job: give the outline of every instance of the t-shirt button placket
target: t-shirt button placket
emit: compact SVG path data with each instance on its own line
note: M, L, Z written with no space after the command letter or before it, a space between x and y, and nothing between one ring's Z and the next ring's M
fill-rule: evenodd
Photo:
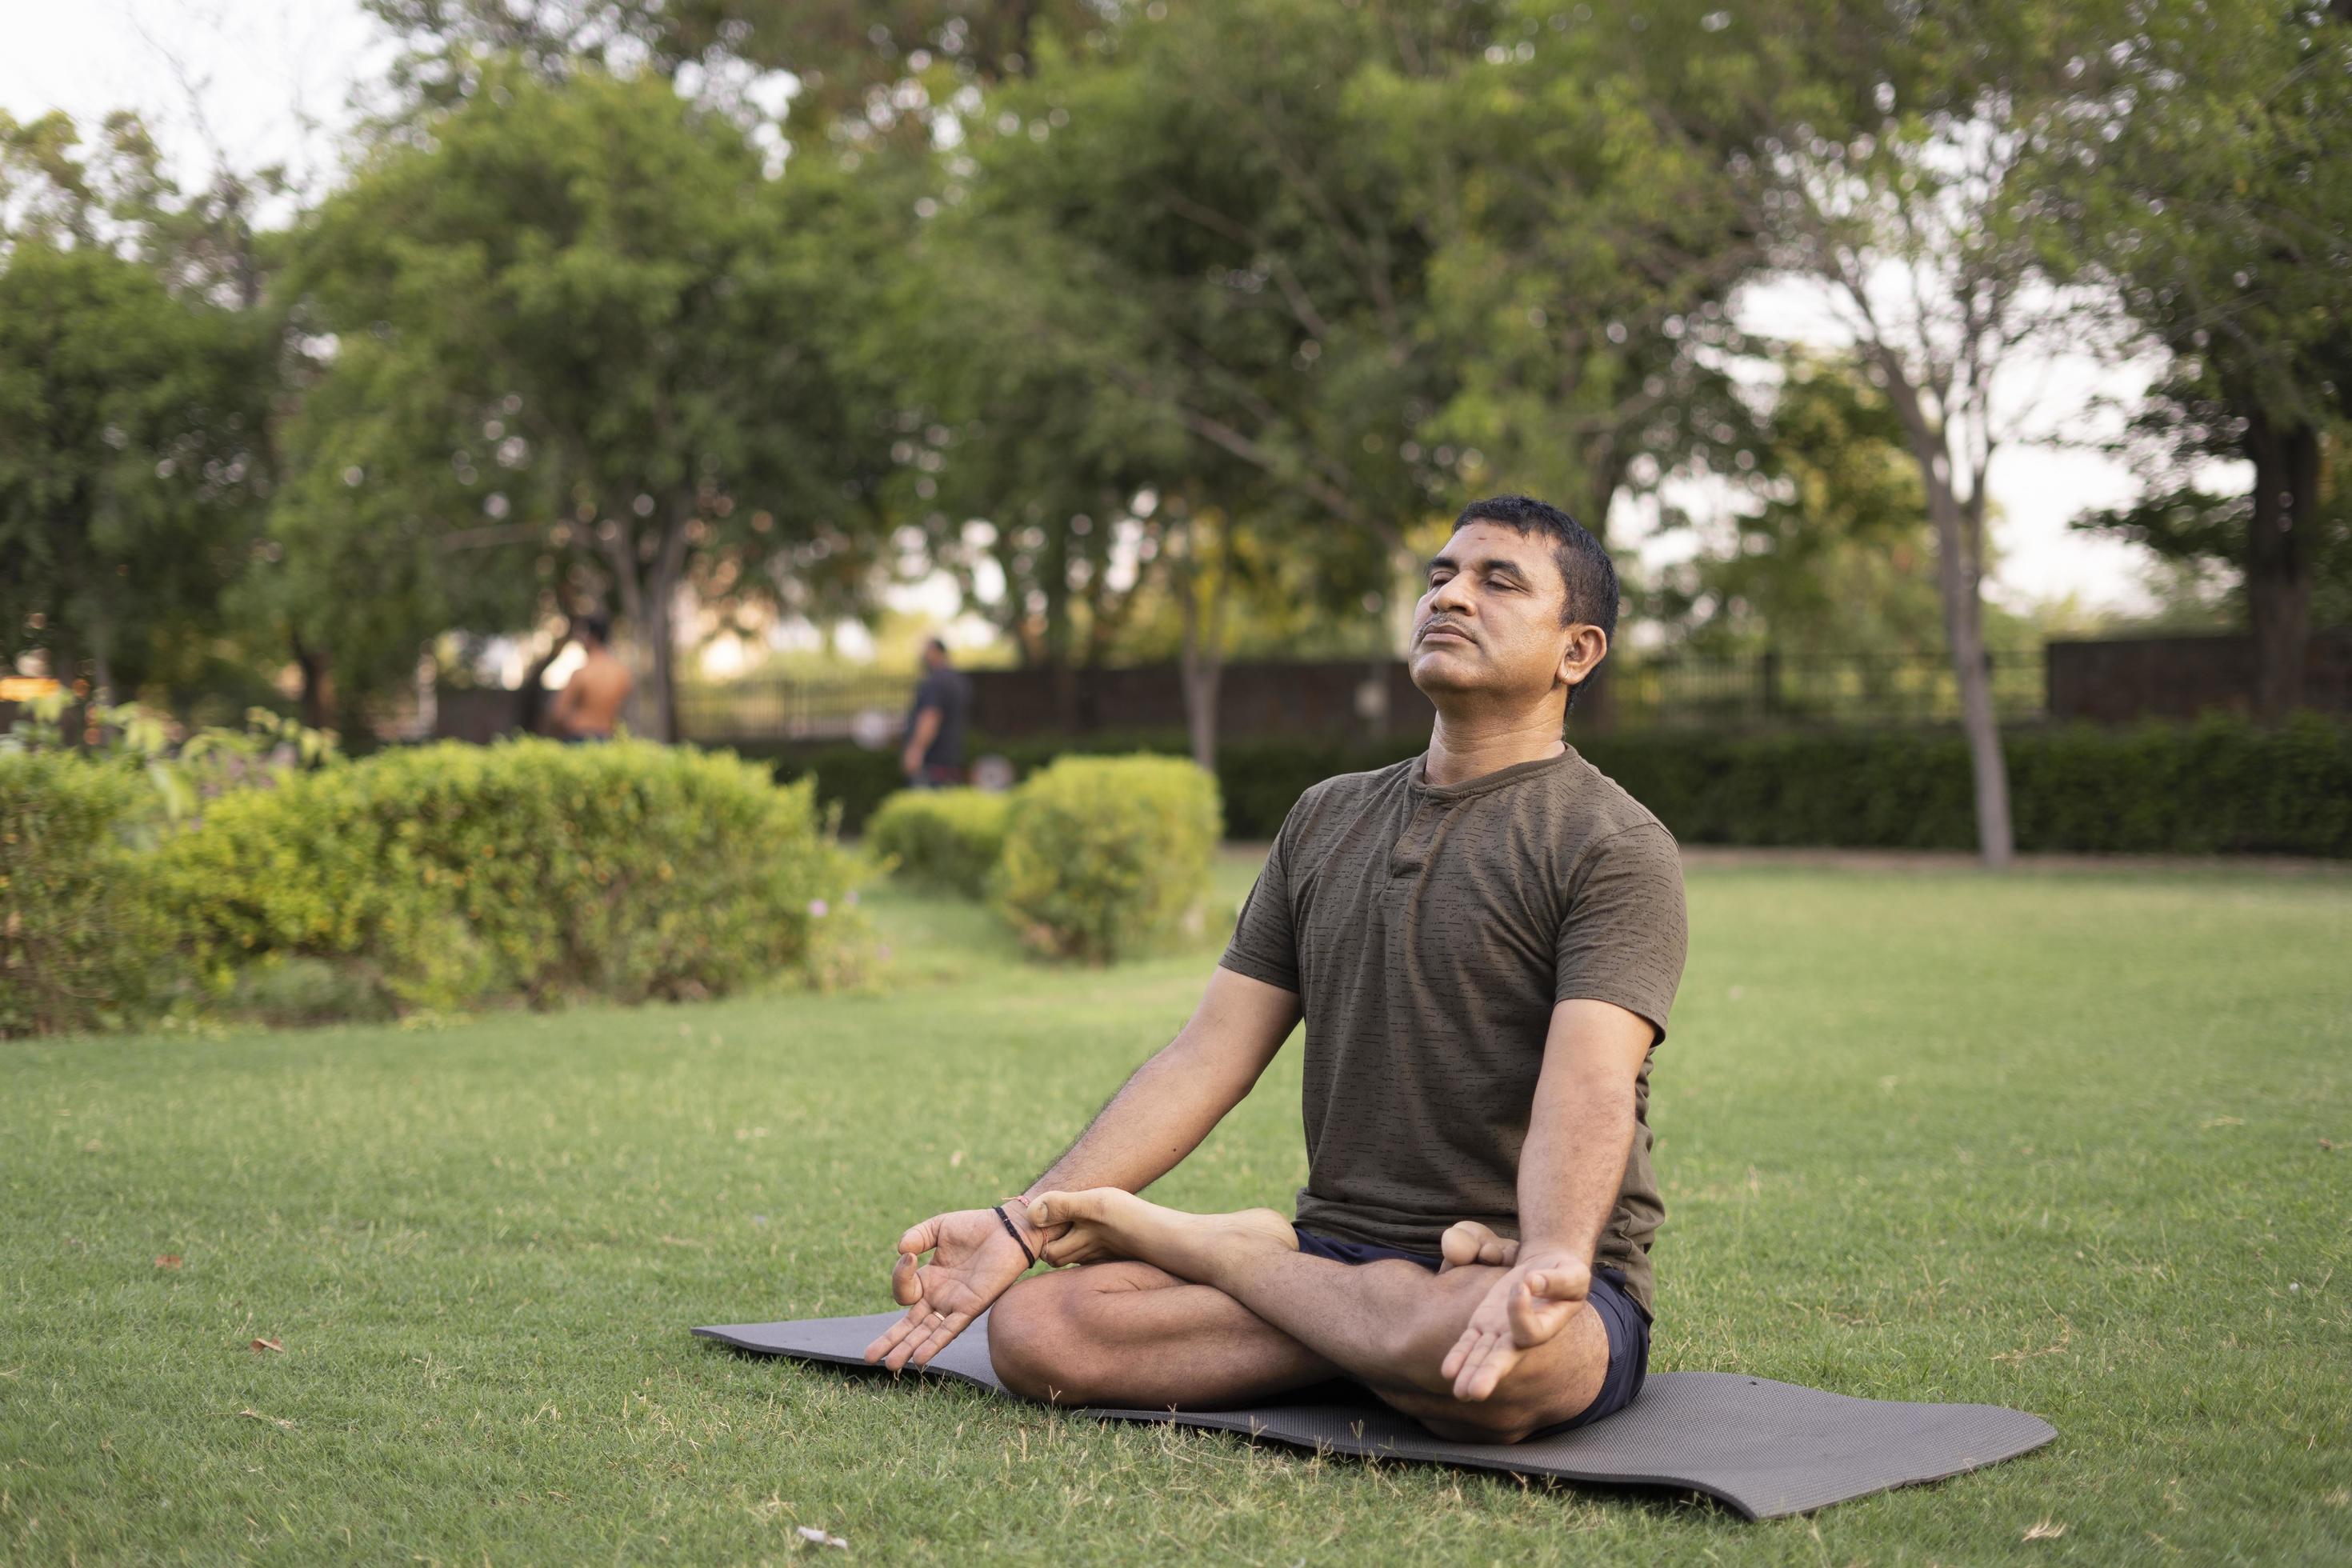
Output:
M1423 826L1432 817L1434 809L1433 804L1425 801L1418 805L1391 851L1390 861L1391 878L1409 876L1421 869L1426 859L1426 837Z

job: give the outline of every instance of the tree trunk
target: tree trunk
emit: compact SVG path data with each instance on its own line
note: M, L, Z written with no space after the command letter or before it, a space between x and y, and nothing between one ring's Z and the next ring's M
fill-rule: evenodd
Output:
M75 699L74 689L80 669L79 641L70 628L53 616L46 646L46 665L49 678L58 682L68 701L58 720L59 739L68 747L79 748L84 744L89 722L89 701Z
M1056 730L1067 735L1094 728L1098 716L1085 700L1074 658L1074 633L1066 521L1062 528L1049 531L1037 572L1038 583L1045 596L1043 634L1045 664L1049 672Z
M2259 718L2274 722L2302 704L2313 592L2313 549L2319 487L2320 437L2313 425L2298 420L2280 426L2258 410L2249 416L2243 447L2254 465L2253 502L2244 567L2249 617L2255 655L2254 708Z
M544 682L546 673L566 647L568 638L559 638L547 652L533 661L527 670L517 696L513 722L517 733L528 736L541 734L546 714L547 696Z
M1188 731L1192 758L1202 770L1213 774L1216 768L1218 707L1222 676L1222 659L1212 650L1195 645L1188 639L1182 668L1182 676Z
M1213 775L1216 768L1218 703L1221 689L1223 596L1222 581L1213 586L1211 572L1202 560L1198 521L1188 516L1182 524L1183 549L1179 559L1172 561L1182 623L1182 642L1180 669L1192 754L1196 765Z
M2013 861L2014 843L2001 739L1995 712L1982 625L1980 548L1970 548L1981 536L1982 478L1968 505L1953 493L1943 462L1924 459L1921 464L1937 538L1938 572L1948 647L1954 666L1970 763L1980 858L1988 868L2003 868Z
M646 735L669 744L679 740L677 722L675 666L675 599L683 577L688 546L688 531L694 516L694 500L689 497L679 503L663 532L646 582L638 625L645 647Z
M671 636L670 608L665 590L676 581L663 582L662 563L669 557L671 530L666 528L651 561L639 554L637 531L624 527L604 543L620 601L620 616L629 629L633 686L623 710L632 733L666 742L673 738L673 711L667 645ZM608 518L624 515L626 508L606 508Z
M323 651L310 647L299 635L290 637L291 648L299 673L300 688L298 701L298 715L302 725L312 730L331 729L333 720L333 688L330 661Z
M1937 545L1937 577L1947 639L1961 704L1962 725L1969 754L1980 858L1988 868L2005 868L2014 858L2014 837L2000 734L1994 709L1982 625L1983 535L1990 447L1974 471L1969 497L1964 502L1954 489L1951 448L1942 414L1930 417L1898 357L1881 346L1874 356L1886 374L1886 386L1921 473Z

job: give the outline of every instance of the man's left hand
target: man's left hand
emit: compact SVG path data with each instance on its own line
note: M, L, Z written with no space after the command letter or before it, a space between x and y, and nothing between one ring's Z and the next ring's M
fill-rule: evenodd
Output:
M1563 1249L1523 1250L1516 1264L1497 1280L1476 1307L1462 1334L1441 1364L1441 1374L1453 1380L1453 1396L1465 1402L1489 1398L1502 1380L1528 1351L1550 1340L1564 1329L1589 1294L1592 1276L1589 1261Z

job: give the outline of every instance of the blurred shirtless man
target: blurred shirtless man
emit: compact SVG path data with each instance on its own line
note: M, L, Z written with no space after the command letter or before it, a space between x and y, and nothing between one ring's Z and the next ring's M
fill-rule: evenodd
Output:
M581 742L611 740L633 685L633 678L625 663L609 649L609 620L600 612L575 616L572 625L573 635L586 655L584 660L558 694L549 712L557 735L566 741Z
M1475 503L1462 514L1416 607L1409 668L1438 710L1428 750L1407 762L1315 784L1289 812L1197 1010L1173 1041L1144 1063L1046 1173L1003 1205L931 1216L901 1236L892 1292L908 1311L864 1352L895 1370L925 1363L985 1310L994 1370L1013 1391L1042 1400L1139 1408L1239 1406L1342 1375L1449 1439L1509 1443L1605 1418L1634 1398L1646 1368L1653 1296L1649 1248L1664 1210L1648 1155L1647 1079L1686 954L1684 893L1676 843L1654 816L1562 742L1569 702L1606 655L1620 597L1612 563L1591 534L1555 508L1515 495ZM1135 1195L1181 1161L1250 1089L1303 1016L1307 1180L1291 1219L1267 1208L1204 1215L1173 1211ZM1064 1268L1024 1279L1034 1256Z

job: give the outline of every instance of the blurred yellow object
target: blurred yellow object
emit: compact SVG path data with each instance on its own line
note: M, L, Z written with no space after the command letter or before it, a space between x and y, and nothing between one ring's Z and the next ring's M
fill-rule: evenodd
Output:
M0 701L23 702L55 693L60 689L59 683L53 679L28 677L0 677Z

